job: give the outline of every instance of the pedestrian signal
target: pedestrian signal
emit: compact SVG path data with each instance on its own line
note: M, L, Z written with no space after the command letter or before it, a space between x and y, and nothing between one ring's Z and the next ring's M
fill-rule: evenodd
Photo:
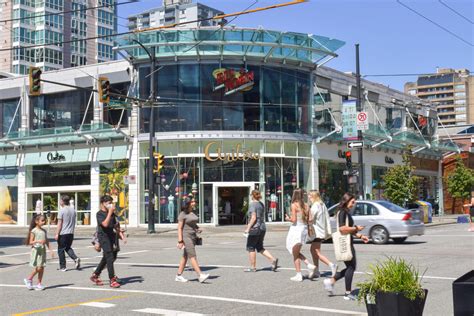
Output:
M154 168L153 172L159 174L164 167L164 159L165 159L164 155L163 155L159 153L154 153L154 154L155 161Z
M99 77L98 81L99 83L98 89L99 93L99 102L101 102L107 104L110 102L110 82L107 77Z
M40 68L36 67L30 67L29 70L29 94L32 96L39 96L41 93L41 76L42 72Z

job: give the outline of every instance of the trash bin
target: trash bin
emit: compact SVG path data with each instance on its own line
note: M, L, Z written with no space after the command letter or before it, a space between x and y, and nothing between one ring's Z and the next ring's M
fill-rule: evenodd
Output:
M470 271L453 282L453 298L454 316L472 316L474 313L474 270Z
M423 211L424 217L424 223L431 223L432 221L433 209L431 203L424 201L420 201L420 200L415 202L418 206L419 209Z

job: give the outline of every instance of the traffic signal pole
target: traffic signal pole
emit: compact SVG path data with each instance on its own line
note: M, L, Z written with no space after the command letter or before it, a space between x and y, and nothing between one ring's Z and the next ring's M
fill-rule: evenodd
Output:
M361 88L361 76L360 72L359 49L359 44L355 44L356 52L356 90L357 95L356 104L356 108L357 112L363 111L362 105ZM363 199L365 199L365 180L363 160L363 146L358 149L359 176L358 187L359 195L362 195ZM358 140L362 142L363 138L362 131L358 129Z
M151 89L150 93L150 97L152 104L150 109L149 138L149 167L148 169L149 173L148 182L149 186L148 189L149 193L148 204L148 233L151 234L155 233L154 202L154 188L155 184L154 173L154 149L155 125L155 116L154 114L155 108L153 105L155 101L155 75L156 61L155 48L153 45L151 48L151 54L147 51L151 60L151 69L150 73L152 74L150 80Z

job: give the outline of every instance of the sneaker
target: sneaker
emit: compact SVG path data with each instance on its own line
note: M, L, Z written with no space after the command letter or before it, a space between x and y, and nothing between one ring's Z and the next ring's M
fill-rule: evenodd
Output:
M188 279L185 278L181 275L176 275L175 280L177 282L181 282L183 283L188 282Z
M32 280L26 279L26 278L22 281L24 281L24 283L29 290L32 290L33 289Z
M273 271L275 272L278 268L278 263L279 259L277 257L272 263L272 271Z
M323 281L324 285L324 288L328 291L330 295L334 295L334 284L333 284L331 279L328 278Z
M331 263L330 265L331 273L331 277L335 277L335 276L337 272L338 265L335 263Z
M75 269L78 270L80 269L81 265L81 259L79 258L78 257L75 261Z
M344 300L347 300L354 301L358 299L353 295L350 293L346 293L344 296Z
M45 287L40 283L38 283L34 289L38 291L41 291L45 289Z
M294 277L290 278L291 281L300 282L304 281L303 280L303 277L301 273L297 273Z
M255 268L253 268L249 267L251 268L247 268L243 271L246 272L255 272L258 270Z
M95 285L101 286L104 285L103 282L98 275L94 274L92 274L92 277L91 275L90 279Z
M116 278L112 278L110 281L110 287L115 288L119 288L121 285L114 279Z
M124 283L121 279L116 276L115 275L114 280L121 285L125 284Z
M68 271L67 270L67 268L60 268L59 271L64 272Z
M205 282L209 277L209 274L200 274L199 278L199 282L201 283Z
M319 278L320 274L317 267L315 265L314 269L310 269L309 271L308 278L311 279L316 278L314 277Z

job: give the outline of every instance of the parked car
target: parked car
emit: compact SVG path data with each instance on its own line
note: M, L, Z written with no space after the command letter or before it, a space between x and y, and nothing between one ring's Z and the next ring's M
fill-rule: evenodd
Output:
M356 202L352 214L355 224L365 226L362 234L369 236L374 244L386 244L390 238L396 243L403 243L408 237L416 235L423 235L425 230L425 226L423 222L423 212L418 209L414 209L408 210L390 202L382 200L362 200ZM338 209L337 204L328 209L331 219L331 225L333 233L336 229L336 222L335 215Z

